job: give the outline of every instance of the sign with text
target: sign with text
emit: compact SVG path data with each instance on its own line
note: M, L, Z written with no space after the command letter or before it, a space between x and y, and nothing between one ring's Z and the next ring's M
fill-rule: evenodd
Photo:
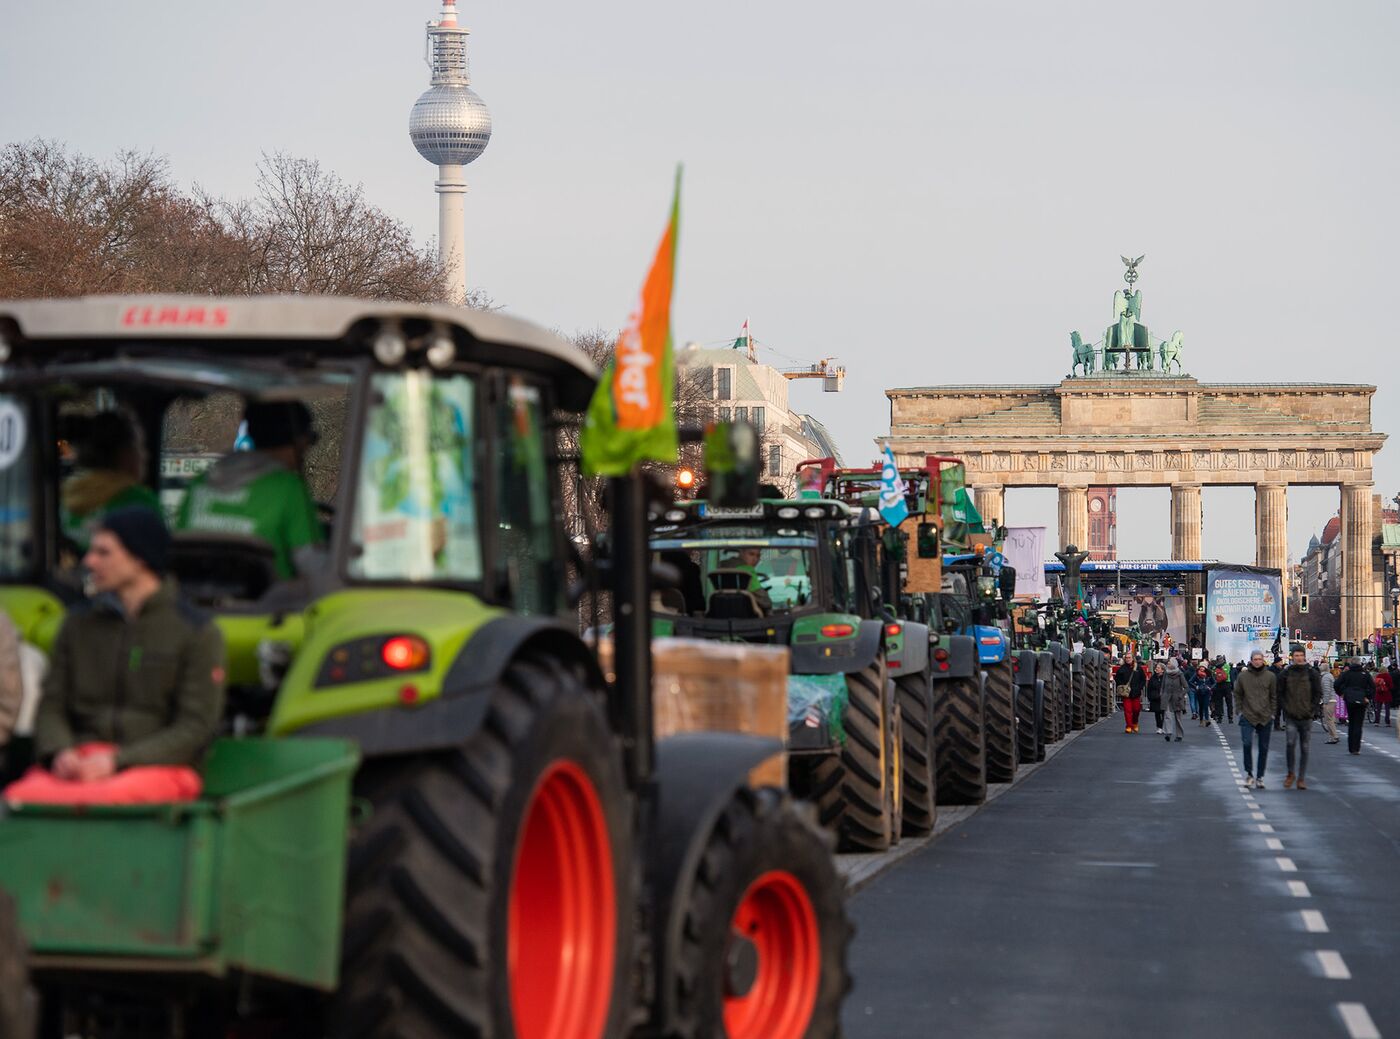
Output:
M1249 568L1212 567L1207 576L1207 607L1205 631L1208 651L1212 656L1223 655L1231 664L1247 659L1257 649L1269 657L1282 620L1281 576L1279 572Z
M1044 567L1045 539L1046 528L1042 526L1032 527L1007 527L1003 551L1007 565L1014 567L1016 572L1016 582L1015 595L1042 599L1047 598Z

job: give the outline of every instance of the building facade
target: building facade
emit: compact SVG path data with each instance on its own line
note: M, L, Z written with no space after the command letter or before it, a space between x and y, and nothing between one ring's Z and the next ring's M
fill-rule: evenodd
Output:
M1099 486L1087 488L1088 540L1089 561L1106 561L1117 559L1116 488Z

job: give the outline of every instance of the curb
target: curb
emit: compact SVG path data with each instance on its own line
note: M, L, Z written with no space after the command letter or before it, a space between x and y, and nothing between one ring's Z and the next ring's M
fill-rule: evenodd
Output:
M906 838L890 850L878 853L848 853L835 855L838 873L846 880L848 896L855 894L881 874L906 858L928 847L992 802L1038 772L1076 739L1096 726L1112 720L1114 716L1110 715L1083 729L1067 733L1061 741L1046 747L1045 761L1019 766L1013 782L1005 784L989 784L987 797L981 804L964 806L939 806L934 831L930 836L920 838Z

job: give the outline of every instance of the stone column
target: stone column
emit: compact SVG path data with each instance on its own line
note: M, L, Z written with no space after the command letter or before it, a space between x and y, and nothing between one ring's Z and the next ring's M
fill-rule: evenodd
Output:
M1002 525L1006 525L1006 520L1004 504L1004 487L997 485L976 485L974 489L975 498L974 503L985 524L990 524L993 520Z
M1283 572L1286 580L1287 558L1287 507L1286 484L1258 484L1256 488L1256 566L1277 569Z
M1063 487L1059 489L1059 545L1057 550L1061 550L1072 544L1081 550L1086 549L1088 541L1087 489L1083 487Z
M1200 484L1182 484L1173 486L1171 490L1171 512L1172 558L1176 560L1200 560L1202 551L1202 489Z
M1341 528L1342 560L1340 590L1341 608L1341 639L1358 642L1373 634L1377 626L1378 600L1373 598L1372 550L1373 546L1372 517L1372 484L1343 485L1341 492Z

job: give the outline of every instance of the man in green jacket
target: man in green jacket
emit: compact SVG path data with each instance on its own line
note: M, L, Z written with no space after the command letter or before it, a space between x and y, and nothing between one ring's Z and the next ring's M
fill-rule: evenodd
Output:
M1280 675L1280 700L1286 728L1286 756L1288 772L1283 784L1286 789L1293 786L1296 777L1297 790L1306 790L1305 776L1308 760L1311 729L1315 714L1319 711L1322 699L1322 685L1319 673L1307 664L1305 649L1296 645L1290 652L1290 664ZM1297 769L1295 774L1295 747L1298 747Z
M164 577L171 538L160 517L142 506L114 510L102 518L84 560L97 595L90 603L69 612L54 641L35 728L35 754L46 768L35 769L5 791L6 799L18 801L105 800L97 791L74 791L74 787L105 784L112 801L170 800L198 794L199 780L193 770L216 734L224 703L224 650L221 634L210 618L180 602L174 582Z
M1266 665L1266 658L1262 651L1255 650L1251 655L1248 665L1235 679L1234 688L1242 739L1246 787L1264 789L1263 780L1272 724L1277 708L1277 693L1276 676ZM1254 768L1252 747L1255 736L1258 740L1259 749L1257 773Z

